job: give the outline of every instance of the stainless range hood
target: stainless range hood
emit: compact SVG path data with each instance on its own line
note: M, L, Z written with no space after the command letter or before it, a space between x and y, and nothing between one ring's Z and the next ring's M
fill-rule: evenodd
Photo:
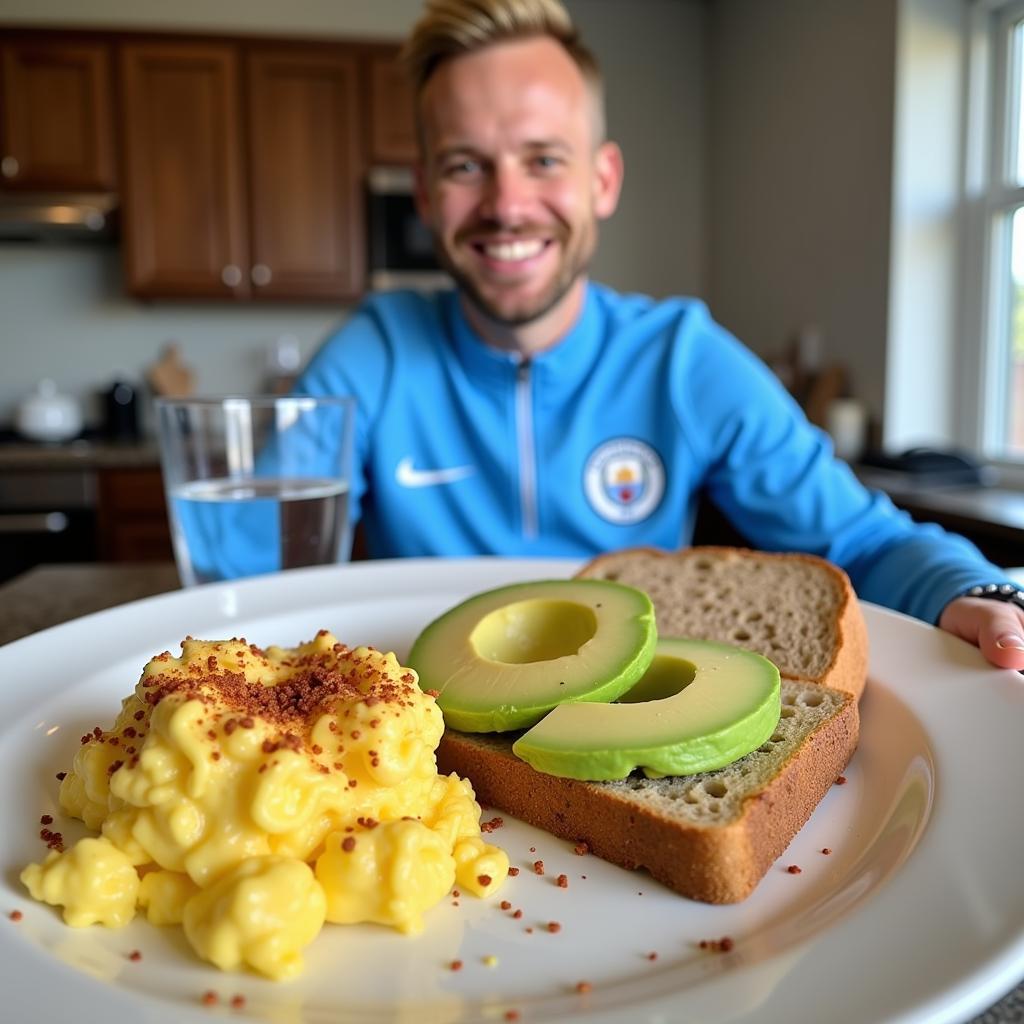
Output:
M111 241L117 234L117 196L112 193L24 193L0 192L0 241Z

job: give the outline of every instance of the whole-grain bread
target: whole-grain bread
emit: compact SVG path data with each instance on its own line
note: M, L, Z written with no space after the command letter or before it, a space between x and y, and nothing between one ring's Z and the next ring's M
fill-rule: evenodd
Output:
M538 773L510 751L517 734L464 734L447 729L438 750L438 768L470 778L480 801L568 840L585 843L593 853L629 869L640 868L684 896L713 904L744 900L806 821L847 764L856 747L859 730L858 699L866 679L867 641L863 618L845 573L813 556L768 554L736 549L704 547L669 554L651 549L629 549L595 559L578 576L613 579L644 589L654 602L659 635L681 635L736 643L774 660L782 676L782 715L774 735L758 749L723 769L691 776L649 779L638 772L619 782L583 782Z
M631 548L595 558L576 574L580 577L614 580L647 591L655 605L658 633L663 636L683 636L727 642L754 651L774 662L783 677L822 684L860 696L866 680L867 636L863 616L846 574L827 560L800 553L775 554L736 548L705 546L670 553L651 548Z

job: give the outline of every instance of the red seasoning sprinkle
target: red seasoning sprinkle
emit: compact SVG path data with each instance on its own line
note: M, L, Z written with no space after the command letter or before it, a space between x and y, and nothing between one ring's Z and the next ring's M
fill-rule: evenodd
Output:
M10 920L17 922L21 921L23 919L23 915L22 911L18 910L12 910L9 915Z
M520 1020L520 1015L518 1011L513 1009L507 1010L504 1015L504 1020L512 1022Z
M458 971L462 969L463 965L463 960L453 960L450 964L450 969L453 971Z
M523 915L523 911L520 909L516 909L512 915L514 919L521 919Z
M520 871L518 867L514 866L510 866L508 870L509 877L515 877L519 875Z
M356 842L355 838L351 836L347 836L341 843L341 848L346 852L350 852L355 848Z
M500 904L500 908L505 911L511 909L511 904L508 900L503 900Z
M495 817L487 821L481 822L480 827L482 833L490 833L502 827L504 823L502 817Z
M832 851L831 848L826 847L821 850L822 855L827 855L825 856L831 855Z
M836 780L835 785L845 785L847 781L846 776L840 775Z
M486 874L482 874L477 877L477 881L481 886L486 888L488 886L492 883L492 877Z
M702 949L706 949L715 952L728 952L732 950L734 946L734 940L727 936L717 940L701 940L698 946Z
M543 860L536 860L533 865L533 871L538 875L544 875L544 864Z
M547 928L548 932L552 933L556 933L560 932L562 927L560 923L556 921L552 921L547 924Z
M587 981L581 981L576 984L575 989L578 993L584 994L589 993L592 989L591 983Z
M233 1009L243 1009L246 1003L246 1000L244 996L240 994L237 994L232 997L230 1004Z
M53 817L48 814L43 814L40 819L40 823L44 825L50 825L53 821Z
M128 959L133 962L138 962L142 960L142 952L138 950L134 950L128 955Z
M62 782L67 775L67 772L61 771L56 774L56 778Z
M658 952L652 951L646 954L646 958L650 961L656 961L658 957Z
M587 843L581 841L575 846L573 851L576 855L581 856L588 854L590 851Z
M560 874L557 879L557 886L561 888L568 888L568 877L564 874Z
M802 869L797 865L794 864L787 867L787 872L794 875L802 873Z
M211 990L207 990L201 997L201 1001L204 1006L212 1006L217 1004L219 1000L217 993Z

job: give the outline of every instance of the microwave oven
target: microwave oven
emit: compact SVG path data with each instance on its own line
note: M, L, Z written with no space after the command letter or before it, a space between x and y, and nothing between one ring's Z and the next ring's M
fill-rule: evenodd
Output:
M436 257L432 235L417 213L415 205L413 171L405 167L374 167L368 173L367 231L369 244L368 267L369 286L373 290L390 290L402 288L433 290L451 286L451 278L440 266Z

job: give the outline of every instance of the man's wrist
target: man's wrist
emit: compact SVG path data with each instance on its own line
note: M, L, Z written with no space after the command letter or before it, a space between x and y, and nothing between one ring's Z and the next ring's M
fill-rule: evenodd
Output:
M966 597L989 599L1011 604L1024 612L1024 590L1012 583L992 584L976 585L964 592L959 596Z

